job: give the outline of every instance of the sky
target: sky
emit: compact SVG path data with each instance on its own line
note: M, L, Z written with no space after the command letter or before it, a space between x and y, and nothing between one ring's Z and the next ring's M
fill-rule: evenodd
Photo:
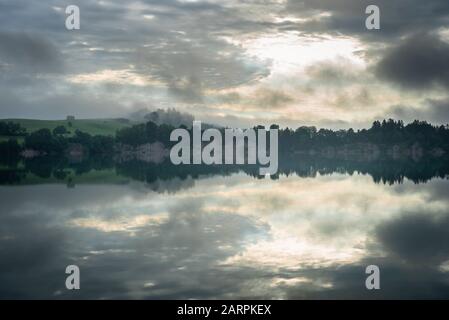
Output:
M295 128L302 125L313 125L330 128L369 127L372 121L385 118L401 119L407 122L417 119L439 124L449 124L449 2L445 0L302 0L212 0L74 1L43 1L0 0L0 118L62 119L69 115L84 118L126 117L136 111L174 108L192 114L197 120L229 126L243 126L274 123ZM368 30L365 26L365 7L375 3L380 9L380 30ZM81 30L67 30L65 7L76 4L80 9Z

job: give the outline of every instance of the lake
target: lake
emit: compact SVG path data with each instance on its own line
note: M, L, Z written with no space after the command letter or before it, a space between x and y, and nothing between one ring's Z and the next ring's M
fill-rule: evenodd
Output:
M187 174L176 172L168 176L156 167L151 168L152 174L126 174L123 168L91 168L85 172L54 170L49 174L24 171L19 168L4 174L0 192L0 298L98 299L306 299L449 298L449 180L437 170L429 176L424 169L392 175L387 167L368 170L343 169L339 166L330 170L305 170L308 175L292 171L282 173L275 179L262 179L242 170ZM81 276L81 290L67 290L65 286L67 265L78 265ZM367 290L365 286L367 265L377 265L380 270L381 290Z

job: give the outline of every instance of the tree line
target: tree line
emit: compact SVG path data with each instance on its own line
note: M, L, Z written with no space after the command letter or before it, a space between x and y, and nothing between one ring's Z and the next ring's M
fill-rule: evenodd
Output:
M401 120L397 121L391 119L380 121L374 121L370 129L353 130L352 128L345 130L318 129L314 127L303 126L296 129L280 129L279 134L280 147L285 151L316 149L332 146L335 147L346 145L351 145L365 143L375 144L381 146L395 146L410 147L417 143L423 148L429 150L436 148L441 148L442 150L449 151L449 125L435 126L425 121L416 120L406 125Z
M397 146L409 148L417 144L422 148L428 150L439 148L447 154L449 150L449 126L436 126L424 121L416 120L408 124L395 120L389 119L381 121L375 121L369 129L353 130L352 128L345 130L318 129L313 126L301 126L296 129L282 128L274 124L269 127L279 129L279 144L280 152L288 153L300 150L322 149L328 147L336 147L368 143L383 146ZM20 152L26 149L36 150L48 154L63 154L71 144L79 144L90 154L113 154L115 145L122 144L136 146L157 141L163 143L167 148L175 143L170 141L170 134L175 127L163 123L159 125L151 121L118 130L114 136L94 135L77 130L72 135L63 125L51 130L45 128L29 133L18 124L0 122L0 134L10 136L9 140L0 143L0 158L17 156ZM23 144L18 144L16 136L23 136ZM190 130L185 126L181 125L180 127ZM256 129L263 126L255 126Z

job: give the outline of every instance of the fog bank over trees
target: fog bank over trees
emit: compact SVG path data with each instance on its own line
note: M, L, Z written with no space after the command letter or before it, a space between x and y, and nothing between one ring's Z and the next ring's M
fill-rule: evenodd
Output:
M165 109L167 110L158 108L157 110L143 109L139 110L132 113L128 116L130 120L139 121L150 121L158 125L165 124L170 125L174 127L179 127L182 125L189 127L191 127L194 120L193 115L186 113L180 112L173 108Z

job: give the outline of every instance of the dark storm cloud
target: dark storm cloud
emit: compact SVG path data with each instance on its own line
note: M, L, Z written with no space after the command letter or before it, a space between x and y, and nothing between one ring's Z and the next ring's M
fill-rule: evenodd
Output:
M411 122L415 120L425 120L434 124L444 125L449 123L449 98L444 99L429 99L425 101L421 107L417 107L398 105L391 107L388 113L390 117L397 119L401 119L407 122Z
M13 68L13 72L32 73L46 73L61 72L63 65L63 61L62 56L59 50L51 41L36 34L1 32L0 33L0 63L4 65L6 70Z
M405 40L397 46L387 51L385 55L378 64L376 70L379 76L398 84L404 88L417 89L426 89L436 85L441 85L449 88L449 44L443 41L435 35L425 34L417 34Z
M449 15L449 3L445 0L432 0L428 1L412 0L397 0L393 1L387 0L379 0L375 1L365 0L290 0L287 5L287 11L296 13L301 16L306 17L313 13L321 13L326 12L331 14L326 17L322 17L318 20L305 22L297 29L306 31L320 33L320 32L341 33L348 35L354 35L382 41L388 41L388 38L395 37L420 31L424 31L433 30L437 28L447 26ZM368 5L376 5L380 8L381 18L381 30L377 31L370 31L365 28L365 22L367 15L364 11Z

